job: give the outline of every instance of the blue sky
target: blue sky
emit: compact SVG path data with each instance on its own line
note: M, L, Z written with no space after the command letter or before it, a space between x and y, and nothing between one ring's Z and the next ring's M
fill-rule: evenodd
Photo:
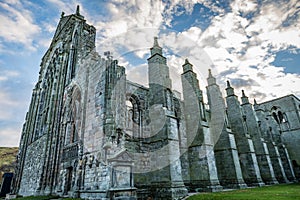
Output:
M296 0L265 1L261 0L221 0L217 1L203 0L175 0L171 1L145 0L105 0L101 1L53 0L0 0L0 146L18 146L22 125L28 108L33 87L37 80L40 62L49 45L62 11L67 15L75 12L76 5L80 5L81 13L89 24L93 24L97 30L97 52L101 55L107 50L111 51L113 56L127 69L127 75L130 80L144 84L147 71L146 59L149 55L149 49L152 45L154 36L158 36L160 45L164 48L164 52L167 58L171 76L176 78L180 75L185 58L188 57L199 77L201 89L205 91L207 71L208 67L212 69L222 89L225 87L225 81L229 79L236 90L238 96L243 88L252 102L254 97L260 102L292 93L300 98L300 2ZM180 90L180 82L173 81L174 88Z

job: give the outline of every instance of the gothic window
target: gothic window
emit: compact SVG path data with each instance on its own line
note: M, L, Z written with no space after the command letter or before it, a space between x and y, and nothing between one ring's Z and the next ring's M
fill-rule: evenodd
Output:
M281 111L278 111L279 124L280 122L281 124L284 120L283 115Z
M80 92L78 88L75 88L72 93L73 94L67 94L69 95L67 101L70 101L66 103L66 119L66 137L65 142L66 146L68 144L74 143L78 141L81 128L81 108L80 104L81 100L81 96Z
M166 90L166 100L167 108L168 110L172 110L172 98L171 100L172 94L170 90Z
M274 119L275 119L278 124L279 122L279 120L276 113L274 112L273 111L272 115Z
M282 112L280 109L280 107L274 106L272 108L271 107L272 115L275 120L279 125L283 125L282 127L285 129L289 129L290 127L286 113Z
M77 31L74 35L74 40L72 41L74 41L71 47L71 78L72 80L75 76L76 68L75 69L76 65L77 58L78 42L78 34Z
M126 100L127 120L126 119L127 127L128 129L132 129L133 127L133 106L131 101L127 100Z
M133 135L139 135L140 131L139 129L140 121L140 106L136 96L132 95L128 95L127 97L126 104L126 125L127 133Z
M290 129L290 125L288 121L286 113L283 113L283 123L287 129Z

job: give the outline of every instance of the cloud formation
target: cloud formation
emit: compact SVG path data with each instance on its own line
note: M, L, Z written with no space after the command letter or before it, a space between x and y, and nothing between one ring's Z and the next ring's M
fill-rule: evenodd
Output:
M2 11L0 14L0 35L5 41L9 42L20 43L25 46L25 45L29 45L30 49L34 49L33 43L33 39L40 31L40 26L36 25L32 16L33 15L29 10L24 8L20 1L14 0L15 1L0 2L0 7Z
M168 0L164 1L142 0L81 1L73 0L53 0L39 1L5 0L0 2L0 109L1 113L0 136L10 141L16 139L14 134L19 134L25 116L15 119L16 113L25 113L29 103L17 98L26 94L30 95L32 85L35 79L23 78L23 74L33 77L40 63L30 63L34 60L40 60L51 42L58 21L62 10L67 14L75 13L76 5L80 4L80 11L89 24L93 24L97 29L97 50L102 56L104 51L111 51L114 58L127 68L127 77L131 80L147 85L147 59L154 35L159 37L159 43L163 48L164 54L167 58L174 89L181 90L180 77L185 57L191 62L200 82L200 88L205 91L207 71L210 67L224 92L226 79L231 81L237 95L241 96L241 89L245 89L246 95L260 102L292 93L300 97L300 71L294 66L295 73L288 73L287 66L276 64L276 55L280 52L290 53L289 57L280 59L287 62L296 58L300 51L300 2L296 0L263 1L253 0L242 1L238 0L227 1L195 0ZM196 18L186 24L183 17L194 16L205 17L206 21L201 18ZM177 29L175 20L182 20L182 29ZM10 142L15 147L18 142Z

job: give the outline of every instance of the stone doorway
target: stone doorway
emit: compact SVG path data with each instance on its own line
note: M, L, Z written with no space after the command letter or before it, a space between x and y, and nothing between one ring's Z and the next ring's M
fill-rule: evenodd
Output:
M73 172L73 167L70 167L66 169L66 181L65 194L68 194L69 190L70 192L72 188L72 180L73 174L72 176Z

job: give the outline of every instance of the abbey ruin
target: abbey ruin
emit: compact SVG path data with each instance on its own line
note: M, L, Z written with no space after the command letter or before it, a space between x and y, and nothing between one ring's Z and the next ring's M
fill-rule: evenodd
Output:
M181 76L182 94L173 91L166 58L163 54L157 38L155 38L148 60L148 72L149 88L127 80L125 68L119 65L117 60L100 56L95 50L96 29L88 24L77 8L76 13L66 16L62 15L49 49L42 58L38 81L33 89L31 102L23 127L18 158L18 166L14 184L14 192L23 196L55 194L86 199L145 199L150 198L160 200L184 198L190 191L220 191L225 188L241 188L291 182L300 180L300 100L292 94L266 102L251 104L244 90L240 102L228 80L225 97L224 98L213 74L209 72L206 89L208 104L203 101L205 97L191 63L186 59L182 66L183 70Z

